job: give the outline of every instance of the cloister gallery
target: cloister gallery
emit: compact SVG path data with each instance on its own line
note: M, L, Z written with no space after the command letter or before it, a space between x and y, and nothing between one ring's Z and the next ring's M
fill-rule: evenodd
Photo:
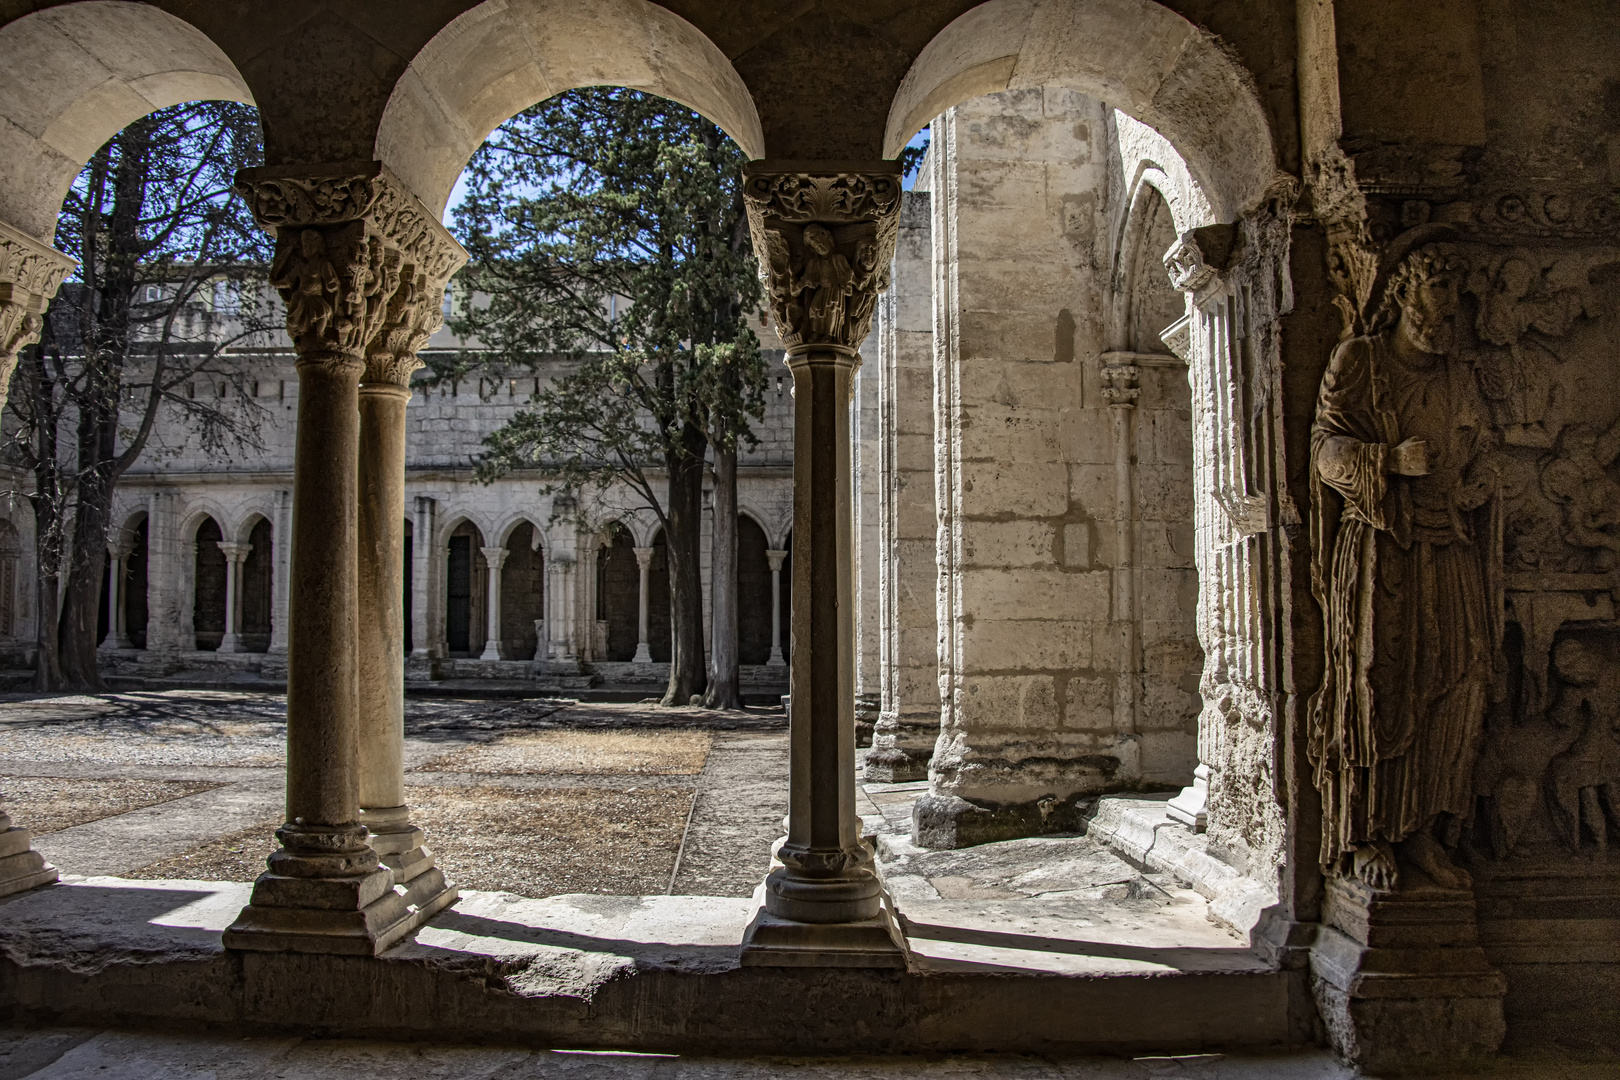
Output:
M561 1030L603 1046L811 1051L1193 1049L1328 1044L1353 1064L1391 1070L1510 1048L1620 1048L1620 747L1619 501L1620 22L1607 0L1248 0L864 0L461 0L196 3L81 0L0 6L0 305L7 374L73 262L50 246L65 190L95 149L133 118L182 101L225 98L258 106L267 160L236 184L289 267L286 355L265 360L286 441L234 472L197 457L125 478L109 544L123 586L139 551L142 641L111 597L109 661L139 667L203 646L286 665L286 816L269 867L208 958L0 956L0 1000L18 1015L305 1028L340 1034L493 1038ZM791 690L787 829L740 941L672 957L594 990L588 1004L495 964L401 946L456 899L413 821L401 777L401 687L439 662L516 664L565 688L603 664L648 665L653 529L634 516L557 511L525 485L473 490L454 423L515 394L501 382L411 395L410 378L440 322L439 296L466 256L439 222L461 169L492 128L550 94L592 84L634 87L696 108L743 147L748 221L792 393L773 395L767 439L741 482L750 574L779 574L778 621L758 610L744 661ZM1226 968L1189 948L1152 978L930 968L911 957L905 906L887 892L855 807L857 754L869 780L924 781L910 840L928 850L1112 826L1120 851L1193 884L1249 946ZM62 894L19 820L0 839L0 914ZM540 606L502 614L503 578L544 575ZM926 125L932 142L915 191L902 192L899 151ZM602 565L640 625L603 619ZM28 636L14 568L3 630ZM1122 816L1116 798L1157 791L1154 815ZM205 573L230 597L197 622ZM9 560L29 527L14 510Z

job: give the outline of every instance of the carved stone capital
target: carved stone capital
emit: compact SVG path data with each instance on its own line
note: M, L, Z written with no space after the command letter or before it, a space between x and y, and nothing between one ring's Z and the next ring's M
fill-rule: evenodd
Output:
M1140 396L1140 367L1133 364L1107 364L1101 370L1103 399L1112 407L1135 408Z
M871 328L877 295L888 288L902 195L899 167L886 162L872 167L808 166L766 162L751 163L745 170L744 193L751 233L769 302L782 339L788 346L833 345L857 349Z
M76 260L0 221L0 357L12 357L23 348L37 341L43 327L43 313L65 278L77 264Z
M434 217L380 161L362 161L322 167L246 169L237 174L236 186L261 224L276 233L276 253L269 278L287 304L288 330L300 351L388 357L377 362L379 381L395 381L403 355L412 356L443 320L437 299L451 274L466 260L466 254Z
M1174 287L1181 291L1197 291L1205 287L1228 267L1236 241L1236 225L1210 225L1185 232L1166 253L1163 260Z
M225 556L228 562L239 562L244 561L253 548L253 544L217 541L216 545Z

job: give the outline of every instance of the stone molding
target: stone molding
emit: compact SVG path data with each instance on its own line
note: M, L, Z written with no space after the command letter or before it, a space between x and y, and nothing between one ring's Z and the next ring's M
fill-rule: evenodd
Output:
M466 253L448 232L380 161L361 161L324 166L245 169L237 174L236 187L262 226L276 233L276 253L269 278L286 302L288 330L301 352L367 356L367 380L405 385L415 367L415 352L443 322L438 298L450 276L466 261Z
M768 299L781 336L789 348L818 345L858 348L871 328L878 294L889 288L891 263L897 240L902 190L898 164L887 162L846 166L764 161L746 166L744 195L752 237Z

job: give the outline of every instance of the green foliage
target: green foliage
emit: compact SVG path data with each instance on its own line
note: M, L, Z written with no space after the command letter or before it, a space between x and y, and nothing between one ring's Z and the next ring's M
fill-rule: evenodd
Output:
M760 287L741 197L742 151L714 125L680 105L632 90L589 87L550 98L502 125L476 154L465 172L465 200L455 212L454 230L471 255L452 329L485 345L482 363L507 368L560 361L565 372L540 391L530 408L488 438L479 473L486 481L514 468L544 466L559 489L628 481L662 518L663 509L643 470L688 455L692 426L727 445L749 437L748 420L761 418L767 374L748 320L760 305ZM460 375L471 357L466 353L439 365L440 376Z

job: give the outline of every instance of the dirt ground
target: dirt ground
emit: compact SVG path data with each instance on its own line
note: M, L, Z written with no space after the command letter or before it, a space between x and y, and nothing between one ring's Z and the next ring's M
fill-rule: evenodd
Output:
M779 710L726 713L636 705L585 705L548 699L505 702L412 699L406 705L407 794L415 819L449 879L463 887L540 897L562 893L649 894L694 887L716 895L748 895L763 875L786 802L786 723ZM263 872L281 820L280 769L284 759L285 701L281 696L206 690L0 699L0 806L36 833L38 847L66 873L108 873L137 879L252 880ZM139 835L140 843L121 842L120 835Z

